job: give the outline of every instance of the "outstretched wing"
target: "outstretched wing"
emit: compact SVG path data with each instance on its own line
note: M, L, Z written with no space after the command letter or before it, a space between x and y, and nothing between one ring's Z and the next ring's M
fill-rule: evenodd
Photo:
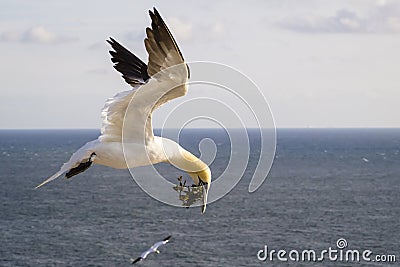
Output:
M153 139L153 132L151 118L152 112L163 104L175 98L185 95L187 92L187 80L189 75L189 71L181 53L174 39L165 23L156 9L154 7L154 11L149 11L152 22L151 27L146 29L147 38L145 40L146 49L149 55L149 59L148 66L112 38L109 42L114 50L110 52L115 69L121 73L125 81L133 87L131 91L123 92L108 100L102 112L103 122L101 141L121 141L124 134L124 140L139 142L147 142Z
M163 239L163 240L156 243L149 249L151 250L155 250L162 245L164 245L168 243L170 238L171 238L171 235L167 237Z
M152 76L165 69L172 66L184 63L184 59L181 52L178 47L175 40L169 30L156 8L154 8L154 12L150 11L149 12L152 21L151 28L146 28L146 33L147 37L145 40L145 46L147 51L149 55L148 72L150 76Z
M111 61L115 63L114 68L121 73L125 81L133 87L143 84L150 78L147 71L147 65L127 49L120 44L112 38L110 36L110 40L107 41L115 51L109 51L110 55L112 56Z
M162 240L165 241L167 243L172 236L170 235L165 238ZM185 180L185 182L186 182L186 181Z
M145 259L149 254L153 252L153 251L150 247L149 249L142 253L140 257L141 259Z
M102 110L102 122L101 135L98 139L103 142L122 142L122 137L123 125L126 112L128 106L137 89L142 85L146 83L150 78L147 72L147 65L122 45L112 38L107 41L115 51L110 51L112 63L115 63L114 68L121 73L125 81L133 87L132 90L121 92L112 97L107 100Z
M182 54L178 47L174 38L156 8L154 8L154 12L149 11L150 16L152 21L151 28L146 28L146 33L145 46L149 55L148 72L150 76L158 80L158 82L163 83L161 88L159 90L161 93L155 105L153 106L152 111L170 100L183 96L187 93L187 82L190 73L187 65L184 61Z
M139 258L133 259L131 257L131 264L134 264L144 259L141 257L137 257Z
M164 244L164 241L160 241L156 243L151 246L150 250L154 251L158 249L158 247L159 247Z

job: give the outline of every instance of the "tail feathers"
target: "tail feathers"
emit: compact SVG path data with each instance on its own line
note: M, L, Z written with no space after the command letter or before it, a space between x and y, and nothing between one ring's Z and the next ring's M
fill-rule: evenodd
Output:
M68 172L67 174L67 178L71 177L89 168L94 159L96 155L91 149L99 141L95 140L94 141L88 142L74 153L72 155L68 162L64 163L59 171L34 188L37 189L43 186L53 180L57 178L64 173Z
M88 169L91 165L96 154L92 153L89 159L87 159L79 163L79 162L74 164L73 165L71 160L63 165L59 171L49 178L37 186L36 185L35 189L39 188L44 185L57 178L61 175L66 172L66 178L70 178Z
M43 186L53 180L57 178L65 172L66 171L63 171L62 169L56 173L37 186L34 188L37 189Z

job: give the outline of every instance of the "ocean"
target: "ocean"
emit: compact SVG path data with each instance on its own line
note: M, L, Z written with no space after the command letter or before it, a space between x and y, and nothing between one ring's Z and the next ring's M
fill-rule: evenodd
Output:
M279 129L277 133L277 148L274 163L266 180L256 192L248 194L248 186L256 165L260 139L257 134L250 133L250 160L241 180L226 196L208 206L205 214L201 214L199 207L183 208L170 206L153 199L140 189L127 170L117 170L97 165L69 180L58 179L37 190L33 188L56 171L76 149L100 134L95 130L0 130L0 266L130 266L130 258L136 258L152 244L172 234L171 242L160 248L161 254L151 254L139 266L375 266L396 266L400 260L400 129ZM198 156L198 142L205 137L215 140L218 148L211 170L216 177L221 174L230 157L229 143L224 130L183 130L181 144ZM371 253L358 261L330 258L326 252L321 260L296 259L296 250L301 255L304 250L314 250L317 256L330 248L345 253L348 249ZM156 167L160 172L174 177L185 174L165 164ZM377 262L376 254L387 262Z

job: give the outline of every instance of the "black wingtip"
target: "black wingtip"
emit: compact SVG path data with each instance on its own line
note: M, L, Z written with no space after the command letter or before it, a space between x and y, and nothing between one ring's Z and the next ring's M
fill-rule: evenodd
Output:
M157 7L153 7L153 10L149 10L150 17L151 17L153 21L155 17L157 19L159 19L157 20L163 21L163 20L160 14L156 8Z
M171 235L167 236L167 237L163 239L163 241L167 241L173 236Z
M121 73L125 81L133 87L142 84L146 82L150 77L147 72L147 65L127 49L114 39L111 36L107 41L113 50L110 50L109 52L111 56L111 60L114 64L114 68Z
M131 259L131 264L134 264L142 260L142 258L140 257L136 258L135 260Z
M154 10L154 14L157 19L163 23L165 23L157 9L155 7L153 8Z

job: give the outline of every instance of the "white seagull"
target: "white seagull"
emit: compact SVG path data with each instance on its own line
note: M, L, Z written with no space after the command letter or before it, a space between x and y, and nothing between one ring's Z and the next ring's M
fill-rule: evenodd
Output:
M159 254L161 252L157 249L162 245L164 245L168 243L170 238L171 238L171 235L160 241L158 242L153 245L147 250L141 254L141 256L135 259L131 259L131 264L134 264L145 259L150 253L155 253Z
M107 100L101 114L103 119L101 131L101 135L97 139L87 143L76 151L71 157L68 162L64 163L60 170L36 187L36 189L55 179L65 173L67 179L88 169L93 163L119 169L131 168L155 164L162 162L167 162L187 172L191 177L196 185L202 187L204 192L202 214L206 210L207 196L211 181L211 171L207 165L191 153L172 140L154 135L152 125L152 112L163 104L173 99L183 96L187 93L188 86L187 82L190 77L190 71L173 37L158 11L155 9L149 12L151 19L151 28L146 28L147 37L144 41L149 57L147 65L111 37L108 41L114 51L110 51L115 69L122 74L125 81L133 87L131 90L121 92Z

